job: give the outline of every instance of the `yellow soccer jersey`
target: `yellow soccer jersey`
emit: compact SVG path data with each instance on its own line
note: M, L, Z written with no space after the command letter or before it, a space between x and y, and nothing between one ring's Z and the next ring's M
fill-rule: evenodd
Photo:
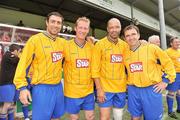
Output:
M105 37L96 43L95 48L93 52L93 61L94 61L92 65L93 66L92 73L92 77L95 78L100 78L101 83L102 87L105 92L113 92L111 93L125 92L126 90L126 76L124 62L124 55L127 50L129 50L128 47L127 43L122 40L119 39L117 44L115 44L111 42Z
M170 57L174 64L176 72L179 73L180 73L180 50L178 49L179 50L175 50L171 48L170 48L166 50L167 53L169 57Z
M66 41L64 53L65 58L64 67L64 92L65 96L72 98L79 98L84 97L91 93L93 93L93 81L91 78L91 63L93 46L91 43L87 42L86 43L82 48L77 45L74 40Z
M161 65L167 75L167 77L170 81L171 84L175 79L176 75L175 74L175 70L172 62L166 53L159 48L159 47L152 44L141 44L141 46L135 51L129 51L125 58L125 63L128 73L128 84L130 85L134 85L138 87L145 87L156 84L162 81L162 77L161 66L160 68L158 63L157 65L157 59L159 59L161 63Z
M31 66L33 70L33 75L31 84L35 85L38 84L56 84L60 83L62 71L62 66L63 50L64 42L65 40L58 37L57 36L56 40L52 40L46 33L38 33L40 34L33 35L27 42L24 48L19 62L17 67L14 79L14 83L17 89L28 85L28 83L26 81L26 71L29 66Z

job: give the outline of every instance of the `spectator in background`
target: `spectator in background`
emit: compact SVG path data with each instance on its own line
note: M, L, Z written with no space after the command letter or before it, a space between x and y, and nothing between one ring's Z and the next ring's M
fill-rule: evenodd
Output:
M21 50L20 46L15 44L11 44L9 48L9 52L8 50L4 55L3 54L1 66L0 79L0 104L1 102L0 109L0 120L6 120L7 117L8 119L9 120L14 120L14 103L15 99L14 99L16 91L15 87L13 83L13 79L15 74L15 72L19 59L19 57L18 56Z
M153 35L149 37L148 40L149 43L154 44L160 47L160 39L158 35Z
M0 39L1 41L6 42L10 42L11 41L11 37L9 33L7 32L3 32L2 34L1 32Z
M17 25L18 26L25 26L22 20L21 19Z
M4 55L4 47L1 43L0 46L0 62L1 64L3 53Z
M175 95L176 95L177 105L177 113L180 113L180 52L179 48L180 44L180 40L176 37L171 37L170 40L170 45L171 47L166 50L167 53L169 57L170 57L174 64L176 72L176 78L174 83L168 85L167 89L168 91L168 93L166 97L167 101L168 109L168 115L172 118L178 119L178 118L173 110L173 104Z

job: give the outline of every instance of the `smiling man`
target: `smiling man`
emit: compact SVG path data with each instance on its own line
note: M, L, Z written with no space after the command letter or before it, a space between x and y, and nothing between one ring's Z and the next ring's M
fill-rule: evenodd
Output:
M140 120L142 115L144 115L145 120L161 120L162 118L163 111L162 96L161 92L167 87L168 83L170 83L174 82L175 76L175 70L172 62L165 52L162 51L158 46L151 44L146 43L142 43L139 41L140 37L139 29L134 25L130 25L124 28L124 37L130 48L130 52L125 55L125 65L127 69L128 77L128 82L127 80L128 88L128 110L131 114L132 120ZM157 59L159 59L164 70L167 76L165 77L168 79L162 79L162 72L158 69L159 64L157 64Z
M66 42L65 46L64 55L65 59L64 66L64 75L65 77L64 82L64 86L65 102L66 110L70 116L70 120L79 120L79 114L80 110L84 110L86 120L94 120L94 107L95 103L93 91L93 86L94 84L92 79L91 78L91 71L93 44L89 42L86 41L86 38L89 32L90 26L90 21L88 18L84 17L79 17L81 18L78 18L75 24L76 37L72 40Z
M173 105L175 94L176 92L177 108L177 113L180 113L180 52L179 48L180 44L180 39L179 41L178 37L171 37L170 40L170 45L171 47L166 50L167 53L169 57L170 57L174 64L176 72L176 79L174 83L168 85L167 89L168 91L168 93L166 97L167 101L168 109L168 115L173 118L178 119L175 113L174 111L173 113Z
M25 46L17 68L14 80L14 85L15 83L16 88L20 90L20 100L23 104L27 105L28 103L29 105L32 100L32 119L35 120L45 120L56 119L60 117L64 114L64 99L63 90L61 82L62 66L62 61L63 55L62 53L64 44L64 40L58 37L58 33L60 32L62 26L63 20L63 18L61 14L57 12L52 12L47 15L46 22L46 32L37 34L32 36L27 42ZM28 68L32 67L33 71L32 75L33 74L31 83L33 86L32 95L32 99L29 91L27 88L28 84L26 80L26 77L28 73Z
M113 118L116 120L122 120L123 109L125 105L126 101L126 77L124 63L124 55L126 51L127 51L129 47L128 47L127 43L120 39L119 36L121 29L121 25L120 21L116 18L112 18L108 21L107 26L107 32L108 32L107 36L97 42L94 49L93 58L94 62L92 72L92 77L96 80L100 81L101 85L101 88L100 88L96 86L96 89L100 91L98 92L97 90L97 94L98 104L100 108L100 120L109 120L110 118L111 109L113 108ZM98 89L103 89L101 90Z

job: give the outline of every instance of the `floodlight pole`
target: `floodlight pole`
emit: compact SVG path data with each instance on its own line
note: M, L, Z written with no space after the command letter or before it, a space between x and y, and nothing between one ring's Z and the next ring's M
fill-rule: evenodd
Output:
M162 49L166 49L167 48L166 33L165 24L164 13L163 0L158 0L159 13L160 27L160 31L161 43L161 47Z

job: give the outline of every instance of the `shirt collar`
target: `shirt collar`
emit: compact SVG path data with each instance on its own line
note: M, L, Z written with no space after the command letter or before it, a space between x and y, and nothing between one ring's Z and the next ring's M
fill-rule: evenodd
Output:
M54 41L55 41L57 37L55 37L55 38L51 36L48 32L43 32L44 35L50 39Z
M85 40L83 44L81 44L79 43L76 38L74 40L75 44L79 46L81 48L83 48L85 46L86 42Z

